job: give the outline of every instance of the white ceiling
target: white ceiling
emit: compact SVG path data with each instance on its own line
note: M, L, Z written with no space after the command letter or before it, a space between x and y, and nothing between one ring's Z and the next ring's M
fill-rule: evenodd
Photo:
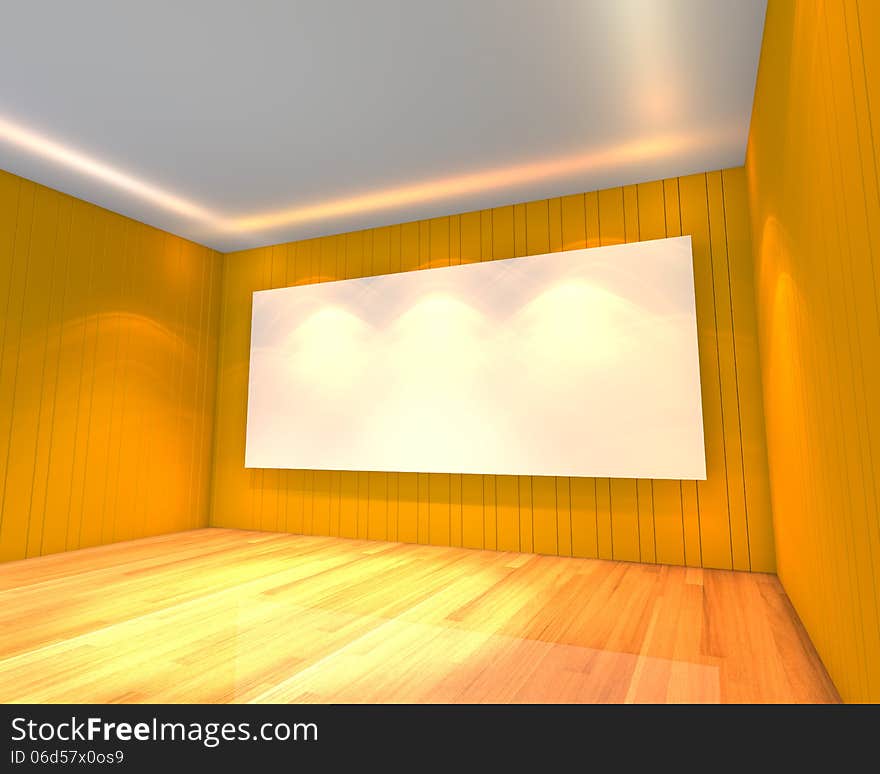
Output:
M76 0L4 0L0 17L0 167L218 249L234 249L743 164L765 12L765 0L239 0Z

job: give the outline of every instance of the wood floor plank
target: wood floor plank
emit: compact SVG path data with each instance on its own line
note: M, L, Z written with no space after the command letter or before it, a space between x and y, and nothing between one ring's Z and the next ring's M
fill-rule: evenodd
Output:
M561 557L212 528L0 564L0 702L831 702L840 700L777 579L767 575Z

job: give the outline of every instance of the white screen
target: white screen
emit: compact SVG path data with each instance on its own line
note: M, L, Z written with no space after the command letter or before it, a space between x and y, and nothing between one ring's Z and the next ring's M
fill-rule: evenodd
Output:
M690 236L254 292L250 362L246 455L246 467L690 479L705 479L705 465L691 243Z

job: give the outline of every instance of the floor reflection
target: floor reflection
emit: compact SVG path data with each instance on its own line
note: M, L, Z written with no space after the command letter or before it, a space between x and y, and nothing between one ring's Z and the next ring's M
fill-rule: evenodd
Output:
M834 701L836 695L774 576L413 545L214 529L170 535L6 564L0 567L0 702L611 702Z

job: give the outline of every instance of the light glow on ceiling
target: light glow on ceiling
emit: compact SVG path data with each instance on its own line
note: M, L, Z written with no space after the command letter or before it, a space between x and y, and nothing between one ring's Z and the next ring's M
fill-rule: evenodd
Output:
M290 225L312 223L349 215L377 212L397 207L445 200L468 194L542 180L567 179L577 174L663 158L685 151L708 146L718 141L720 133L660 136L552 159L502 167L372 191L350 196L244 216L224 215L148 182L120 169L6 119L0 117L0 139L20 149L97 180L174 213L222 232L242 235L267 232Z
M93 178L175 213L217 227L222 227L223 220L203 207L182 197L175 195L112 166L97 160L85 154L0 117L0 139L26 151Z
M233 230L241 232L269 230L283 226L310 222L359 213L379 211L396 207L446 199L481 191L498 189L517 184L555 178L566 178L583 171L601 169L670 155L705 144L706 140L691 136L668 136L618 145L605 149L543 161L505 167L386 189L333 200L238 218L232 221Z

